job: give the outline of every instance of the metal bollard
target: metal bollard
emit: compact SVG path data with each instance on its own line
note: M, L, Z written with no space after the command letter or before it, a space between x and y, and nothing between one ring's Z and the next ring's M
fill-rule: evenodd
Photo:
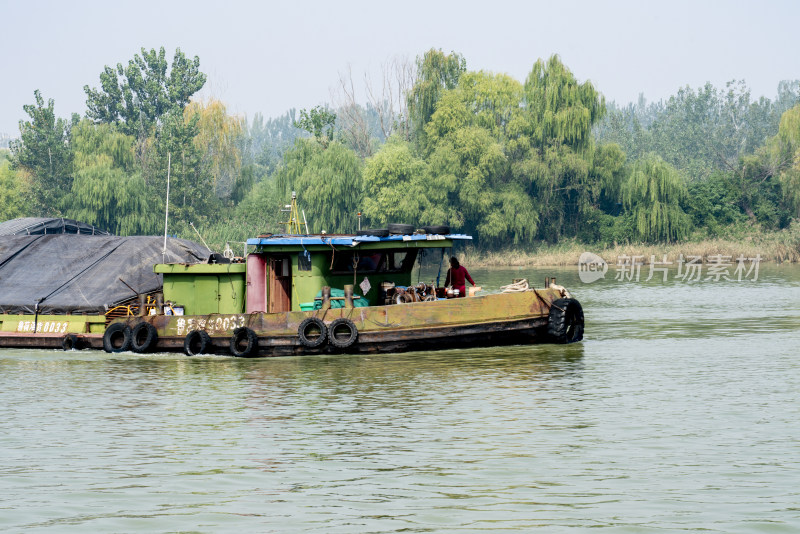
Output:
M353 299L354 285L344 285L344 289L345 305L346 308L353 308L354 306Z
M330 302L331 290L330 286L322 286L322 304L321 309L324 311L330 309Z

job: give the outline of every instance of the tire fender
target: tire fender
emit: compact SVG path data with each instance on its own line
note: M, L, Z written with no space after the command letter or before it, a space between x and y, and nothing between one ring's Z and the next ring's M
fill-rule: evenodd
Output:
M335 347L342 349L350 347L357 341L358 335L358 331L356 326L350 319L344 318L338 318L331 322L328 328L328 333L329 343Z
M570 298L563 298L555 301L551 304L548 319L548 336L553 342L564 344L577 342L583 340L584 324L584 316L581 305L577 300Z
M325 343L327 336L327 327L321 319L314 317L309 317L302 321L298 328L298 337L301 344L308 348L317 348Z
M200 330L194 330L186 335L184 342L184 353L188 356L192 356L209 353L211 349L211 339L207 332Z
M77 335L73 334L66 334L62 340L62 349L65 351L76 350L80 350L80 340Z
M150 350L154 349L157 342L158 337L156 328L151 324L147 322L141 322L133 328L131 336L131 347L134 352L141 353L149 352Z
M230 341L230 353L237 357L247 357L254 356L258 351L258 337L254 331L247 327L240 327L235 329Z
M103 347L106 352L113 353L123 352L129 350L131 342L131 330L129 326L123 323L112 323L106 330L103 337Z

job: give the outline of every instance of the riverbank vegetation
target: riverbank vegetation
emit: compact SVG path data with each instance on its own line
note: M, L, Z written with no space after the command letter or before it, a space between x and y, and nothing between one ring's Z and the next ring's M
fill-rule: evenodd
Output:
M610 264L634 261L645 264L665 262L676 264L682 255L684 259L697 258L706 261L717 256L735 262L741 257L749 261L757 257L762 261L781 263L800 261L800 224L794 222L790 228L779 231L766 232L756 229L746 229L737 235L733 232L725 237L700 238L668 243L626 243L608 244L598 243L588 244L572 239L567 239L555 244L543 243L529 249L512 248L489 250L470 247L461 250L459 256L465 264L482 267L497 266L571 266L578 265L581 254L589 251L598 255Z
M613 257L630 251L640 255L759 255L779 261L798 261L800 232L795 221L800 211L800 81L780 82L775 98L752 98L744 82L731 82L724 87L683 88L664 102L606 103L600 89L580 79L556 56L534 60L524 81L505 74L470 70L463 55L431 49L412 62L391 62L380 84L369 85L361 103L350 75L343 75L334 102L268 119L258 115L250 119L229 113L222 101L195 97L207 80L198 60L176 50L170 62L164 50L141 50L129 61L101 70L98 87L85 86L87 115L58 118L54 103L36 91L10 151L0 157L0 217L49 215L76 218L122 235L162 233L169 175L170 234L196 240L199 232L214 249L230 245L238 253L247 236L282 231L280 209L295 190L313 232L351 232L361 227L382 227L393 221L422 225L445 224L476 237L471 263L516 264L571 264L585 250Z

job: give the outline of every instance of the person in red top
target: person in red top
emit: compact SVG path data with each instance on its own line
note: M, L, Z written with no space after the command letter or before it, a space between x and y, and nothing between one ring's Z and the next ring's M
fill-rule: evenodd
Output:
M466 291L465 278L475 287L475 283L469 274L465 267L461 266L456 257L450 257L450 263L451 267L447 272L445 286L448 286L452 284L454 290L459 289L459 297L466 297Z

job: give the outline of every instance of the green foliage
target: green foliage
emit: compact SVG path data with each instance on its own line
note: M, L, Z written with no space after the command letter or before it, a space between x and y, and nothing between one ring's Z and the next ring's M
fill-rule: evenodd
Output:
M564 144L576 149L586 148L591 142L591 127L605 114L605 105L603 97L596 91L590 82L579 83L569 69L554 55L546 63L540 59L534 65L526 80L524 88L528 122L526 134L530 137L531 146L542 149L551 144Z
M635 238L647 242L667 242L679 240L687 236L689 228L689 220L679 204L686 199L687 191L684 179L674 168L657 156L648 156L634 163L631 174L622 189L623 202L633 217Z
M800 104L784 113L781 118L778 135L776 141L778 145L777 150L782 166L780 173L780 182L784 197L792 208L794 217L800 218Z
M184 119L191 121L196 115L197 119L197 133L193 142L202 155L203 163L209 170L216 193L220 198L230 197L240 178L242 171L243 156L240 148L246 125L244 119L240 117L229 115L225 106L220 100L212 99L206 103L193 102L184 109Z
M285 219L285 214L280 213L280 209L287 203L287 197L283 188L279 188L275 177L269 177L256 183L235 209L235 218L239 225L247 223L255 225L259 233L265 232L280 233L285 231L285 227L281 227L279 223ZM301 199L300 205L305 207L305 200ZM244 235L242 239L253 236Z
M424 146L420 147L427 160L427 172L421 172L415 181L403 181L403 188L423 200L399 200L397 191L390 189L396 206L411 206L400 213L419 213L413 220L435 223L447 222L452 226L476 235L484 242L532 243L536 239L558 240L562 235L576 235L580 233L587 214L615 207L624 170L625 156L617 146L602 147L596 158L590 130L604 111L602 98L588 82L581 85L555 55L546 63L538 60L524 85L506 75L483 72L459 72L457 85L449 89L438 86L434 108L424 127ZM368 185L373 174L367 170Z
M175 52L171 67L166 58L165 51L163 47L158 50L141 48L141 55L135 54L125 67L120 62L113 68L106 66L100 75L101 89L83 86L87 97L87 117L99 123L119 124L120 131L127 134L142 137L150 135L153 129L167 114L177 110L181 111L189 103L190 97L202 88L206 80L206 75L199 71L199 58L188 59L178 47Z
M306 136L306 132L294 126L296 122L296 109L291 109L281 116L265 120L261 114L257 113L250 124L245 142L246 148L243 152L247 163L255 163L265 170L265 173L270 174L280 165L284 152L290 149L294 146L295 139Z
M684 211L689 215L693 228L704 228L705 232L713 236L722 236L725 228L731 225L740 224L746 219L739 206L739 196L729 174L717 172L705 180L696 180L688 183L688 193L682 204Z
M603 98L589 82L578 83L576 78L561 62L557 56L553 56L546 63L538 59L526 80L523 91L523 111L519 118L509 122L508 152L514 157L511 166L514 178L526 188L540 220L537 237L555 242L565 235L576 235L581 233L587 215L597 210L604 199L603 186L609 186L608 195L615 196L624 156L618 151L612 153L612 149L603 149L597 166L593 165L595 150L591 135L591 128L602 116L604 109Z
M29 176L25 170L21 169L16 170L12 169L10 160L0 156L0 221L29 216L31 208L31 200Z
M294 127L309 132L323 146L327 146L329 142L333 140L334 129L337 115L321 106L317 106L308 111L304 109L300 111L300 119L294 123Z
M444 91L453 89L457 86L460 77L466 70L466 61L463 56L455 52L446 55L441 51L432 48L416 59L417 73L415 82L407 97L408 101L409 118L411 123L411 133L417 147L425 147L427 143L426 138L426 126L433 115L440 97Z
M735 168L740 157L752 154L778 131L778 125L782 113L800 101L800 82L781 82L778 88L778 96L773 100L762 98L752 102L750 92L742 80L727 82L725 89L718 89L709 83L697 90L685 86L666 101L647 104L642 95L638 102L619 109L612 102L605 120L596 127L596 134L601 141L619 143L631 159L637 159L649 153L655 153L693 179L705 179L717 170Z
M284 165L276 172L276 184L284 200L289 198L291 191L296 191L301 205L305 210L308 221L314 231L325 231L329 233L353 232L357 226L357 215L363 190L361 160L353 151L336 141L330 141L327 147L313 139L297 139L294 148L284 154Z
M212 174L203 159L203 154L194 141L198 134L199 115L195 114L185 114L176 110L165 117L153 143L146 148L150 162L145 178L154 198L165 199L167 194L167 176L169 170L170 186L170 224L175 226L176 231L187 237L193 237L195 233L188 228L190 221L197 226L215 218L220 212L220 202L216 195Z
M367 224L376 227L382 227L389 223L402 221L411 224L420 225L427 221L424 214L432 207L427 195L429 184L427 165L424 160L414 155L411 144L394 136L371 158L367 160L363 173L364 186L363 211Z
M595 178L589 186L588 197L593 205L598 205L606 211L616 211L621 193L622 184L626 178L626 155L619 145L611 143L598 146L594 152L592 172Z
M22 107L31 120L19 122L20 139L11 143L12 160L13 168L23 168L32 175L33 209L43 215L61 215L62 199L70 189L72 178L72 153L68 142L71 123L55 116L53 99L49 99L46 106L40 92L34 91L35 105L26 105Z
M258 176L259 168L254 164L250 164L242 167L239 177L234 183L230 196L231 201L236 205L240 203L249 193L258 181Z
M506 228L499 225L496 217L487 218L498 203L497 194L494 189L495 181L504 174L508 163L501 146L486 130L475 126L468 126L451 131L440 139L435 139L434 150L429 159L430 171L435 181L429 193L431 200L453 226L462 228L468 232L485 231L491 235L499 232L504 233Z
M161 201L153 203L146 185L136 166L134 151L135 138L116 131L114 125L95 125L86 120L78 124L72 131L72 145L75 152L75 174L67 212L69 217L96 225L118 235L136 235L154 233L158 230L159 214L162 207Z
M504 75L477 72L462 74L456 88L442 92L433 114L425 127L430 178L426 196L430 204L423 218L434 224L448 222L451 226L486 237L519 240L529 239L536 228L537 218L519 184L509 183L510 173L509 162L503 146L507 121L519 107L521 85Z
M483 248L577 240L609 244L636 241L664 242L685 238L693 226L694 236L730 234L743 228L785 229L800 212L800 109L800 82L781 82L777 98L752 100L744 82L731 82L722 90L708 84L696 90L686 87L666 101L649 104L643 98L623 108L608 104L590 82L582 82L555 56L535 62L524 84L505 74L467 71L464 56L432 49L418 57L415 84L404 96L409 109L400 116L390 113L391 103L375 101L339 108L345 122L337 127L337 114L323 106L266 120L258 114L250 123L229 114L221 102L188 102L205 83L198 59L188 60L178 49L170 67L163 50L141 50L126 66L105 67L99 89L86 88L89 123L57 119L37 90L35 104L24 108L31 120L20 124L21 140L13 145L12 166L0 163L0 206L3 216L64 213L122 234L160 232L170 156L170 232L196 240L190 221L219 247L265 231L282 232L280 210L294 189L314 231L353 232L361 208L368 227L390 223L443 224L474 235ZM403 135L385 140L387 120L403 120Z

